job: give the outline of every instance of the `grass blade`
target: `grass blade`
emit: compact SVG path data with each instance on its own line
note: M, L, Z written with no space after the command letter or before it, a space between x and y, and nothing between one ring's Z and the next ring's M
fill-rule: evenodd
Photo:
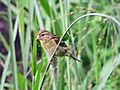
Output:
M6 76L7 76L7 72L10 61L11 54L9 50L8 56L7 56L4 68L3 73L1 79L1 81L0 90L3 90L5 82Z
M107 61L105 65L104 65L100 75L100 83L97 89L98 90L103 90L103 86L104 87L107 80L112 72L120 63L120 54L116 55L118 56L114 56L116 57L112 60L113 59L109 60L108 59L108 63Z
M12 18L10 4L10 0L8 0L8 16L9 26L9 30L7 31L9 31L10 45L11 59L12 69L13 75L12 73L13 77L13 80L14 90L18 90L18 83L17 70L16 58L15 53L15 49L13 35L12 22Z

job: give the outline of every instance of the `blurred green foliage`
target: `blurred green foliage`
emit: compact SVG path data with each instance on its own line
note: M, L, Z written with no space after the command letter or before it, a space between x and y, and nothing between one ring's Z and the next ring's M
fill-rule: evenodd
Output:
M13 32L11 32L7 32L12 35L11 40L6 40L3 34L1 29L0 32L0 42L5 48L8 54L4 54L0 51L0 61L6 64L7 71L4 67L1 79L0 88L4 90L6 89L13 90L18 84L19 90L39 90L41 82L42 77L48 62L47 56L41 47L39 42L36 41L36 37L37 33L40 29L46 29L52 32L61 37L69 25L77 18L88 13L100 13L109 15L119 20L120 20L120 0L11 0L8 6L8 0L1 0L0 3L4 4L8 11L0 11L0 17L8 22L11 27L11 31L13 28ZM119 64L120 60L120 28L113 21L103 17L99 16L87 16L75 24L67 33L63 39L66 43L72 50L76 57L83 61L82 63L76 62L70 58L64 57L57 58L58 60L57 69L58 67L57 82L57 89L60 90L104 90L119 90L120 84L120 68ZM50 70L47 74L46 80L43 85L43 90L53 90L51 77ZM18 51L12 45L16 45L13 36L16 40L18 34L20 47ZM16 85L14 79L7 82L5 79L9 76L13 78L18 79ZM16 59L17 65L14 61L12 65L12 58L11 60L9 54L10 52L15 61ZM16 54L17 52L20 52L22 57L17 59ZM29 71L33 71L26 77ZM13 69L16 68L17 72ZM7 16L7 15L9 15L9 20ZM14 21L12 21L10 25L10 20ZM1 62L0 65L2 66ZM18 17L18 22L17 20ZM15 53L14 50L15 49Z

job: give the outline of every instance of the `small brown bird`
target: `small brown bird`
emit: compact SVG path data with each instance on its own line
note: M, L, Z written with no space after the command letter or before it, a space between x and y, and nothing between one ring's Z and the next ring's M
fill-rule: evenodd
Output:
M53 53L60 39L59 37L52 33L46 30L40 30L37 35L37 40L40 41L42 47L48 55L49 56L51 56ZM55 56L68 56L74 59L75 60L80 61L78 62L82 62L74 56L72 54L70 50L67 46L62 40L58 47L57 52L56 50Z

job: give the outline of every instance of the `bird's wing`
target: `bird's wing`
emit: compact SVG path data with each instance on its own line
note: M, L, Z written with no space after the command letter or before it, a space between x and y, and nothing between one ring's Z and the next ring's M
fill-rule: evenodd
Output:
M58 38L60 37L54 36L52 39L54 40L56 44L58 44L60 39ZM62 47L67 47L67 46L62 40L59 45Z

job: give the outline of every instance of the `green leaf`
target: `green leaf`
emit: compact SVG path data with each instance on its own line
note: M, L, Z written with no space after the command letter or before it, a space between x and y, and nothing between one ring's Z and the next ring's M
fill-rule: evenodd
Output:
M5 82L6 77L7 75L7 71L9 67L10 61L11 53L10 50L6 59L4 69L2 74L1 81L0 90L3 90Z
M102 89L105 85L105 84L112 72L120 63L120 54L119 54L115 56L113 60L113 58L107 61L105 65L104 65L100 74L100 82L98 86L97 90L102 90Z

